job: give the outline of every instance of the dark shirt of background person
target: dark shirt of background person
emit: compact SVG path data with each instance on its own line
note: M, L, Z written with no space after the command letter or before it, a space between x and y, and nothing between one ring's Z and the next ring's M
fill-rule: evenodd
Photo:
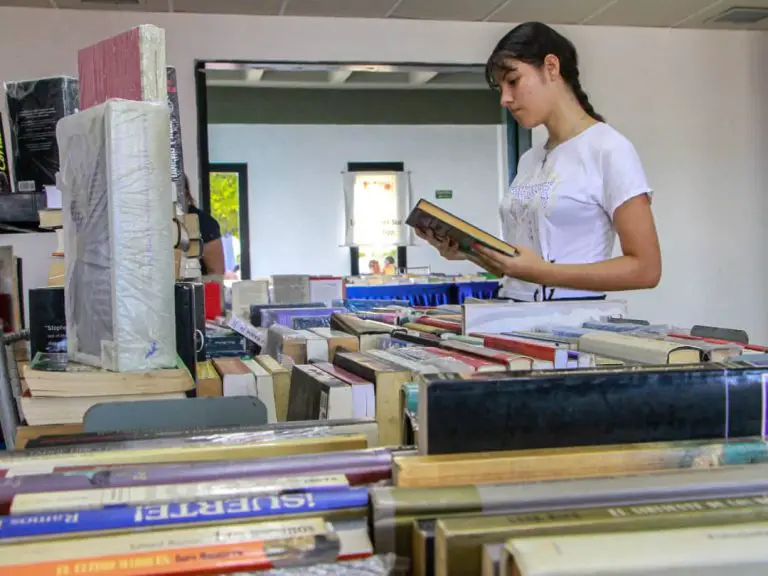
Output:
M221 231L219 223L207 212L200 210L195 203L190 190L189 180L185 174L184 180L185 182L185 191L188 207L188 213L198 215L201 238L203 245L201 264L201 271L203 276L209 275L222 276L225 274L225 262Z

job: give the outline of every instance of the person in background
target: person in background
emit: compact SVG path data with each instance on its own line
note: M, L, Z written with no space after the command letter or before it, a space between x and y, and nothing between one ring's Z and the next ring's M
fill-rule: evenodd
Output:
M378 260L369 260L369 273L373 275L377 275L381 274L381 269Z
M395 260L392 256L387 256L385 259L385 264L383 273L386 275L396 275Z
M513 257L479 246L483 267L504 277L500 297L520 301L603 299L606 292L653 288L659 283L662 269L660 246L651 207L651 190L638 153L631 142L596 112L581 84L576 49L570 41L544 23L530 22L517 26L500 40L487 62L486 73L489 85L500 93L500 103L523 128L547 127L548 142L531 147L520 159L517 174L500 206L504 240L516 248L520 255ZM435 237L429 230L416 233L436 247L445 259L464 259L456 244L449 239ZM616 235L621 247L621 256L612 257Z
M191 193L188 177L185 174L184 178L185 192L188 208L187 213L198 214L201 237L203 244L201 263L201 271L203 276L209 275L220 276L224 276L225 272L225 262L220 225L209 213L201 211L197 206Z

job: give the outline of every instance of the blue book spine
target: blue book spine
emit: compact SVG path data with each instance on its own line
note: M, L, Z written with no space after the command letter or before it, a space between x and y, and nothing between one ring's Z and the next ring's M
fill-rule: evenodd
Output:
M582 327L587 329L605 331L620 333L637 331L639 329L647 328L647 326L634 324L618 324L594 322L584 322Z
M151 528L156 526L191 525L198 523L224 522L234 519L256 519L281 515L318 514L329 511L365 507L369 501L368 489L363 486L332 491L284 493L277 495L145 505L116 507L70 512L46 513L0 517L0 543L4 540L81 533Z
M564 338L578 338L583 335L593 331L589 329L585 328L558 326L552 326L547 329L546 333L550 334L555 337Z

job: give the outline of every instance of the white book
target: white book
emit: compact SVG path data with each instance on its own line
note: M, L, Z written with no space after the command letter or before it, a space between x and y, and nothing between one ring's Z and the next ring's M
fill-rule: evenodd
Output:
M596 331L587 333L579 337L579 351L590 353L611 358L644 364L655 364L659 365L674 364L699 363L702 355L701 350L689 345L677 342L647 338L611 332Z
M684 528L665 530L536 537L513 539L505 545L512 564L511 573L521 576L763 576L768 573L768 523L763 522L721 527Z
M250 307L253 305L261 305L269 303L269 280L244 280L233 283L231 288L232 308L232 314L246 319L250 318Z
M271 301L275 304L298 304L311 302L310 297L310 277L307 275L274 275L271 277L272 289L272 296Z
M372 418L375 419L375 391L373 383L341 369L329 362L318 362L315 366L336 378L350 385L352 389L353 412L352 417L356 419Z
M424 363L420 361L402 356L394 353L394 350L371 350L367 352L375 357L397 365L410 371L416 374L436 374L442 372L440 368L431 364Z
M306 339L307 355L307 361L311 362L315 361L320 362L325 362L329 361L329 351L328 340L322 336L310 330L296 330L297 334Z
M534 330L537 326L548 325L557 325L573 327L580 327L584 322L595 321L609 317L627 317L627 306L625 301L602 300L604 301L582 301L507 303L483 303L463 305L463 333L468 334L477 333L500 334L506 332Z
M174 270L170 161L169 112L167 104L119 100L109 100L103 104L61 119L56 126L60 160L58 183L63 195L63 219L65 235L65 301L68 353L71 360L119 372L155 370L177 366L175 323Z
M263 366L254 360L242 360L243 364L255 375L254 390L255 394L249 394L256 397L263 403L267 409L268 423L274 423L278 421L276 409L274 384L272 376Z
M343 278L310 278L309 283L310 302L322 302L328 306L331 306L333 301L343 299L344 291L344 282Z
M258 396L256 385L256 376L241 360L232 358L216 359L214 363L220 372L222 380L222 393L224 397L247 396Z

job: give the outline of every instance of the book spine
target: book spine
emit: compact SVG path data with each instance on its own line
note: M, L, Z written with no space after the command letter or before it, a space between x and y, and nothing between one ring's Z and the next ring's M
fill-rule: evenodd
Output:
M245 570L267 570L277 567L282 568L337 561L340 554L340 541L325 535L302 536L300 546L295 539L250 541L221 544L206 544L184 547L179 549L150 552L137 552L80 559L53 561L41 561L30 564L0 567L0 576L35 576L95 573L125 576L166 576L170 574L215 574L239 572Z
M345 490L322 492L300 492L289 494L228 499L131 506L105 509L9 516L0 519L0 542L15 539L36 538L79 533L102 532L179 525L193 525L201 523L219 523L235 520L245 520L297 514L321 514L328 511L367 507L368 503L368 488L350 488Z
M422 316L415 320L416 323L443 329L456 334L461 334L462 329L460 323L437 319L427 316Z
M469 365L476 370L480 370L484 368L493 368L499 366L500 363L480 358L454 350L448 350L440 348L431 349L431 352L439 356L457 360Z
M557 354L557 349L553 347L542 344L538 344L515 339L495 336L486 336L483 344L487 347L527 356L537 359L555 362Z
M85 490L95 488L110 488L200 482L239 478L257 478L297 475L316 475L336 473L349 474L370 471L374 474L391 466L392 456L390 450L377 449L341 453L313 454L291 457L266 458L252 461L146 466L134 466L104 470L86 470L24 476L14 476L0 479L0 501L9 505L15 495L28 493L73 490Z
M733 345L734 342L712 338L699 337L688 334L674 332L670 332L668 336L679 339L694 341L701 341L713 344L729 345ZM763 353L768 353L768 347L760 345L748 344L737 344L746 350Z
M8 194L12 192L10 168L8 163L7 148L5 144L5 137L3 125L2 115L0 115L0 194Z
M79 510L103 508L109 506L144 505L214 498L221 499L247 496L252 497L260 495L277 495L300 490L316 492L337 490L350 487L346 475L336 474L324 476L294 476L282 478L240 479L193 483L120 488L98 488L87 490L41 492L16 495L11 504L11 515L61 511L73 512Z

